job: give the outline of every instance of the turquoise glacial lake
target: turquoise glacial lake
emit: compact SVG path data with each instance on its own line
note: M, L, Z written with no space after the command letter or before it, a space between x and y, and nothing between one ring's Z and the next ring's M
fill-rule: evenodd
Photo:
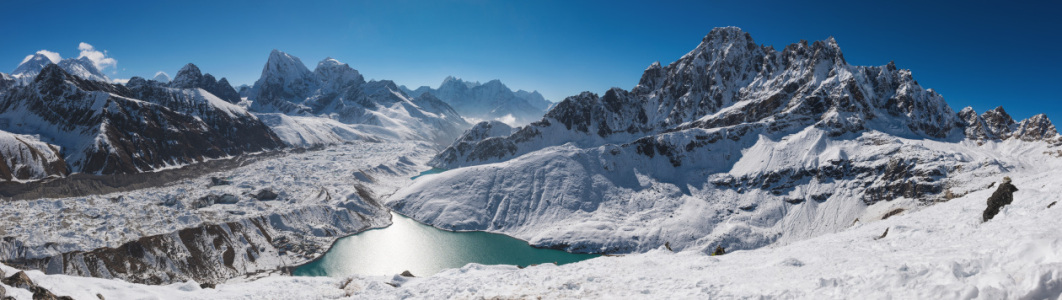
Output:
M408 270L416 276L425 276L434 274L445 269L462 267L469 263L475 263L491 265L501 264L525 266L533 264L553 263L564 264L585 260L599 256L594 254L575 254L559 250L536 248L521 240L504 235L484 232L455 232L438 229L392 212L393 224L389 227L365 231L354 235L338 239L327 253L318 259L295 269L293 274L297 276L323 276L342 277L356 274L368 276L384 275L389 276Z

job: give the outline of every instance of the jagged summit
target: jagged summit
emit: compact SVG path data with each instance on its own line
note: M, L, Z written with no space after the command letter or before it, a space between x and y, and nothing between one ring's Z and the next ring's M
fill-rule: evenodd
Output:
M1014 138L1026 141L1034 141L1050 139L1058 136L1057 129L1045 114L1039 114L1024 120L1017 122L1004 110L1002 105L978 115L972 107L966 107L957 114L963 122L965 127L964 131L968 139L984 141L985 140L1004 140Z
M195 65L191 63L188 63L179 70L172 81L171 86L182 88L191 88L196 87L199 83L203 76L200 69Z
M173 80L168 83L170 87L185 89L191 89L200 88L230 103L237 103L242 100L239 94L225 78L218 80L211 74L203 74L199 68L192 63L188 63L178 71Z
M507 147L513 156L546 146L575 142L584 145L598 145L602 143L627 143L658 134L699 128L708 130L733 126L761 127L764 133L787 132L813 126L835 136L872 129L902 136L920 136L934 138L949 138L959 125L959 118L938 93L918 85L908 70L897 69L893 63L878 67L851 66L847 64L834 38L814 42L802 41L788 45L781 50L756 44L751 35L735 27L714 28L697 47L666 67L656 62L647 68L636 86L629 91L614 87L602 95L586 93L570 97L554 106L541 121L521 130L509 138L517 145ZM450 168L467 163L476 164L475 159L437 156L438 166ZM547 144L538 144L540 132L554 132L553 136L540 138ZM504 159L510 155L494 156L490 160ZM555 126L562 126L562 133L555 132Z
M468 124L445 103L433 103L430 99L418 102L390 80L366 81L360 73L348 65L330 57L319 62L314 70L310 71L298 57L273 49L263 69L262 75L247 93L248 97L252 102L251 110L262 113L280 113L289 115L326 117L344 123L380 126L410 138L427 140L445 145L454 139Z

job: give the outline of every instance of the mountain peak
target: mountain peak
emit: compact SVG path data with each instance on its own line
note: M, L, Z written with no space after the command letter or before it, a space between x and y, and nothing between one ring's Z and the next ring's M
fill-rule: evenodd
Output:
M262 72L262 77L269 77L278 76L292 79L307 76L311 73L299 58L281 51L274 49L270 54L266 64Z
M172 85L176 87L183 88L189 88L196 87L203 77L200 69L195 65L191 63L188 63L178 71L176 75L172 81Z
M50 56L44 54L39 51L39 52L26 57L16 68L11 75L18 76L32 76L38 74L47 64L56 64L59 62L54 60Z
M155 75L152 80L162 83L169 83L171 79L170 78L166 73L162 71L158 71Z
M75 59L71 58L65 59L59 62L58 66L62 68L70 74L85 79L106 82L112 82L109 78L97 69L92 61L86 57L80 57L82 58Z

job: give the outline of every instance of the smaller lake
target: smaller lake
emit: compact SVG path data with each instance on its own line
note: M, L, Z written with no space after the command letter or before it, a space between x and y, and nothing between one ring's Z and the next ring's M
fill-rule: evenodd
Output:
M370 230L337 240L329 251L319 259L294 269L295 276L324 276L341 277L356 274L369 276L398 274L406 270L417 276L428 276L445 269L462 267L469 263L521 265L551 263L566 264L600 256L592 254L574 254L559 250L535 248L530 246L527 242L504 235L484 232L454 232L437 229L396 213L392 213L393 224L386 228Z

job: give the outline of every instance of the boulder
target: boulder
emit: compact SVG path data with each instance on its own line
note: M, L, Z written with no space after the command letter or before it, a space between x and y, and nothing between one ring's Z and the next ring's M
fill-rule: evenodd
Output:
M265 188L260 190L252 196L256 199L262 201L274 200L278 198L278 194L277 194L271 189L269 188Z
M1010 177L1004 177L1003 181L988 199L986 209L983 214L983 222L990 220L997 214L1003 206L1008 205L1013 202L1013 193L1019 190L1011 183Z
M2 280L2 283L12 287L27 289L31 288L36 286L32 281L25 273L24 271L20 271L15 274Z

